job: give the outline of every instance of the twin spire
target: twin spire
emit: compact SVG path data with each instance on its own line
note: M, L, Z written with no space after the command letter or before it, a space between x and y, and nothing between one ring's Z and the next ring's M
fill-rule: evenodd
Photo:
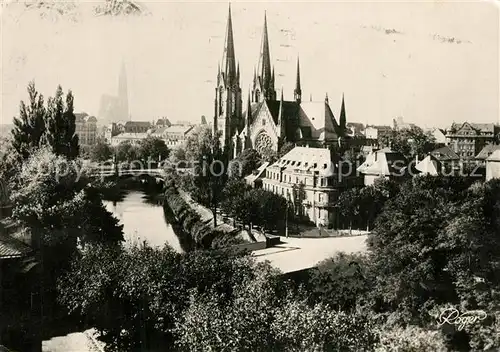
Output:
M254 88L260 88L264 98L270 100L276 100L276 92L274 88L275 82L275 75L274 68L271 64L269 41L267 22L267 15L265 12L262 40L260 54L257 69L254 73ZM223 75L226 86L235 86L239 85L240 75L240 70L235 57L234 40L231 11L231 6L229 3L228 15L225 39L224 49L222 62L222 66L219 70ZM296 86L294 92L294 97L296 101L300 103L302 94L301 90L300 77L299 60L297 60L297 71Z

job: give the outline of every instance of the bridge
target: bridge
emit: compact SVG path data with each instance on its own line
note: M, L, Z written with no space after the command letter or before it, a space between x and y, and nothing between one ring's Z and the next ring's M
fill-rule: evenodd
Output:
M108 168L104 169L98 170L90 175L95 177L99 177L124 176L144 176L146 175L155 178L157 182L164 182L168 172L162 168L140 169L121 169ZM192 169L178 168L177 171L181 173L188 173L192 172Z

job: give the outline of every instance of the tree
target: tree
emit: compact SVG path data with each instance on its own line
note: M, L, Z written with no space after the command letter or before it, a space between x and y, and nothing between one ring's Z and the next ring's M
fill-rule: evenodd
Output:
M19 117L14 117L14 127L12 131L12 145L14 149L23 159L27 159L29 157L33 150L39 147L41 139L45 132L45 120L46 110L44 106L44 101L43 96L36 91L34 82L29 82L28 87L29 101L28 105L22 100L20 104L20 112Z
M116 158L118 162L130 162L137 161L139 156L139 152L137 147L133 145L128 141L122 141L116 148L115 152Z
M319 264L317 268L313 270L309 281L311 296L313 303L322 303L327 304L335 310L349 311L353 310L359 305L366 305L369 301L369 293L373 286L373 281L370 270L370 260L367 256L358 254L346 254L341 252L333 257L325 260Z
M381 142L386 147L390 146L392 150L400 153L408 159L411 159L417 156L421 159L437 147L436 141L432 134L426 133L420 128L416 126L412 126L410 129L392 130L391 133L382 137Z
M195 293L203 297L210 295L229 304L237 294L238 287L252 279L260 270L261 264L256 264L251 257L228 251L198 251L181 254L176 252L167 246L161 249L153 248L144 245L133 247L127 250L105 246L88 246L74 262L70 271L59 282L60 301L73 313L78 314L99 331L101 339L109 350L130 351L151 348L173 349L175 342L178 338L178 321L182 320L190 305L189 297ZM254 340L260 336L253 336Z
M278 159L282 157L295 148L295 144L290 142L285 142L281 147L277 155L277 157Z
M75 132L76 128L74 110L73 106L74 100L71 90L66 94L66 105L63 101L63 94L61 86L58 87L54 98L49 98L45 125L46 125L46 133L43 140L48 144L56 155L63 155L71 159L75 159L79 154L79 149L78 136Z
M387 201L383 210L377 219L374 232L370 237L370 247L373 253L374 274L376 278L374 293L385 311L398 312L399 318L404 321L413 321L423 325L434 322L428 313L431 308L447 303L459 305L464 310L482 309L486 311L495 311L494 306L499 304L498 296L500 280L499 270L500 266L500 243L498 231L498 222L500 218L500 189L498 181L470 186L470 180L466 178L419 176L405 183L396 197Z
M142 140L139 145L138 152L139 155L142 160L147 161L151 159L157 161L163 160L169 157L170 151L165 143L162 139L155 137L148 137Z
M214 222L214 227L217 227L217 210L222 198L222 192L227 181L228 177L228 163L227 150L222 149L220 143L219 135L213 136L209 133L205 140L199 145L199 149L195 152L198 154L198 164L195 171L194 184L197 188L197 192L196 196L198 201L212 210Z
M185 148L186 154L186 158L190 161L198 161L202 158L203 154L206 150L210 149L213 143L213 135L210 126L206 125L202 125L197 127L189 136L186 141Z
M68 160L61 156L56 155L45 147L36 152L25 164L13 183L12 200L14 204L13 215L32 234L33 246L39 249L44 261L44 270L51 280L55 279L57 275L67 269L71 258L76 252L78 243L100 242L115 243L123 241L122 227L118 225L118 221L106 210L96 192L92 192L87 188L88 180L85 169L79 160Z
M261 157L257 151L253 149L245 149L238 157L230 162L230 173L231 177L244 177L249 175L260 166L261 162Z
M107 143L102 139L97 139L96 143L91 147L89 155L91 160L97 162L103 162L107 161L113 157L113 150L109 144Z
M273 163L277 160L278 160L278 153L272 149L268 147L269 148L266 148L260 152L262 160L266 162Z

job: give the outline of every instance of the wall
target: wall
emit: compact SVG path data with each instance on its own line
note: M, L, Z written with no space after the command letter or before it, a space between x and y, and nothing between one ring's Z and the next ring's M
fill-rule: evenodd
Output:
M500 178L500 162L498 161L487 161L486 164L486 181L488 181L494 178Z

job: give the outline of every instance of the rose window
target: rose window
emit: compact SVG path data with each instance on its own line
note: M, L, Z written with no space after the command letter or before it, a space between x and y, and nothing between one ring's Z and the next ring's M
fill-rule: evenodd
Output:
M257 136L257 137L255 141L255 148L258 152L262 154L263 151L268 150L273 148L273 144L271 139L269 135L267 133L263 132Z

